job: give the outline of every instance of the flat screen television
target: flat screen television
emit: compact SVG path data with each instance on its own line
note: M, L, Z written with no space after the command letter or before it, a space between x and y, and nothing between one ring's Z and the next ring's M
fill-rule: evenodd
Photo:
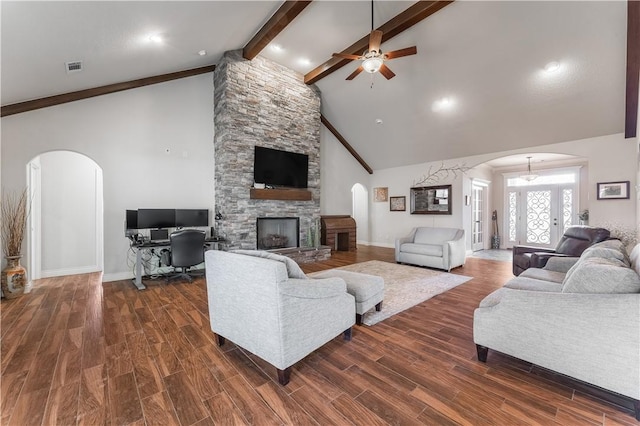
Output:
M209 223L208 219L209 211L206 209L176 209L175 214L175 227L208 227Z
M262 147L255 146L254 169L254 182L277 187L307 188L308 182L308 155Z
M137 222L138 229L161 228L166 228L175 227L175 217L176 209L138 209Z

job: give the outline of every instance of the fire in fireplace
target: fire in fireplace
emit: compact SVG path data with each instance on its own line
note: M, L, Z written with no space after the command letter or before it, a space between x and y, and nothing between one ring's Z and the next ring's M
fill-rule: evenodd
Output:
M299 217L276 217L272 218L262 217L257 219L257 248L260 250L269 250L293 247L299 247Z

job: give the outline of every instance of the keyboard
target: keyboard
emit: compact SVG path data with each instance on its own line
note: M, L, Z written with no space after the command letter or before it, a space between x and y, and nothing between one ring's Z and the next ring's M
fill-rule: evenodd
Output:
M170 240L168 239L165 239L161 240L151 240L150 243L155 244L169 244L170 242Z

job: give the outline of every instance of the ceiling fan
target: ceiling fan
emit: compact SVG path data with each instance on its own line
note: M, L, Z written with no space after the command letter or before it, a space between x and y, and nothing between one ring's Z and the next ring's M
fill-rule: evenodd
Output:
M371 31L369 39L369 48L361 56L341 53L333 53L333 56L353 60L361 60L362 62L358 68L345 79L352 80L363 71L373 74L379 71L388 81L396 75L385 65L385 61L405 56L413 55L417 53L416 46L401 49L386 53L383 53L380 48L382 40L383 32L379 30L373 30L373 0L371 2Z

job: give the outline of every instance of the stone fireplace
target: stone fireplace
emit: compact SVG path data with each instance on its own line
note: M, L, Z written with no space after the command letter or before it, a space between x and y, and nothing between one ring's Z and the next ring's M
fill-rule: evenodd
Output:
M259 217L256 222L257 245L257 249L262 250L269 250L287 248L295 248L300 246L299 241L300 230L299 223L299 218L295 217L277 217L273 218Z
M311 224L318 220L320 215L320 93L314 85L308 86L304 84L302 75L259 56L250 61L243 58L241 51L227 51L214 70L214 110L215 194L216 210L222 219L216 221L217 231L230 241L230 248L254 249L259 246L256 223L258 218L287 217L299 217L298 234L293 242L307 241L307 233ZM311 195L306 199L255 199L250 196L253 179L255 145L308 155L308 190ZM290 244L295 236L289 236Z

